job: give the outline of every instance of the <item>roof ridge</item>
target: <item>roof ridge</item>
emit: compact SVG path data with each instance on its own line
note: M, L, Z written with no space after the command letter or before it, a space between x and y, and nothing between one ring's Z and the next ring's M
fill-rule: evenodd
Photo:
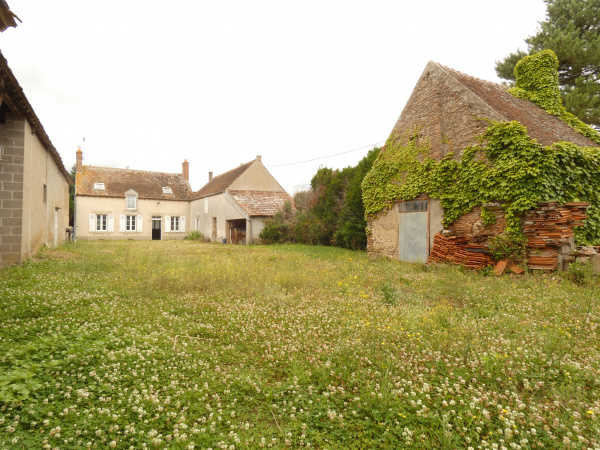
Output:
M239 168L250 164L256 160L252 160L246 163L240 164L241 165L234 168L220 174L213 177L213 180L217 178L221 177L228 174L232 172L241 169Z
M134 169L125 168L109 167L101 166L87 165L83 165L83 167L89 167L97 169L122 170L121 171L143 172L148 173L158 173L172 175L176 175L183 176L183 174L182 173L174 172L163 172L146 170Z
M465 77L476 81L480 83L487 84L491 86L505 90L509 87L502 84L494 82L473 76L452 68L436 62L432 60L432 62L451 74L455 74L461 77Z

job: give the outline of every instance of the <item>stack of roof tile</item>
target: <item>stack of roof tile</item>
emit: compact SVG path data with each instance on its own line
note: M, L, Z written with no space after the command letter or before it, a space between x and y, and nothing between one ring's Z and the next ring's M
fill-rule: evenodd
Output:
M444 263L448 262L477 270L493 263L492 262L486 245L474 243L469 243L466 237L462 236L445 236L439 233L434 236L434 245L429 258L428 262L435 262Z
M558 269L559 253L558 248L569 243L569 238L573 236L573 227L583 226L583 221L587 216L586 211L590 204L573 202L561 206L554 202L539 203L538 207L526 213L523 222L523 231L528 240L528 267L532 269L553 270Z

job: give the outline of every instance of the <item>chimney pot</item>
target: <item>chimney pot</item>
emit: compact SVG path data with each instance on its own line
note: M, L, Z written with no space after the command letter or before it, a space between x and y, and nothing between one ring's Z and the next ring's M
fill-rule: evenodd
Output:
M212 181L213 177L213 172L209 172L209 174L208 172L209 182Z
M182 164L182 172L183 178L187 181L189 181L189 162L185 158L184 161Z

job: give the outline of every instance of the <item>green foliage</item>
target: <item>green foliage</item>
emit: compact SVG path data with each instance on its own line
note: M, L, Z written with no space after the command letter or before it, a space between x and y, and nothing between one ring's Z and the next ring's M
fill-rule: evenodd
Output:
M381 287L381 292L383 296L383 303L387 305L393 306L396 304L397 296L397 292L392 285L388 284L383 284Z
M558 74L561 91L567 111L583 121L596 127L600 127L600 21L598 20L600 8L600 0L545 0L547 4L547 15L536 34L526 39L528 51L524 52L520 50L507 56L503 61L496 62L496 71L499 76L507 80L515 80L513 70L519 60L528 54L533 54L547 49L555 52L559 60Z
M275 213L274 217L265 221L264 227L260 234L260 238L264 240L268 244L281 243L286 241L288 233L292 225L292 220L294 216L292 207L290 202L285 202L283 207L283 209Z
M197 230L190 230L185 238L187 240L203 240L204 238L204 234Z
M351 249L365 249L367 244L365 214L362 199L361 183L366 173L368 173L379 152L378 148L372 150L356 166L338 170L321 167L311 181L311 190L295 194L295 204L297 208L294 212L289 204L271 219L266 220L260 236L266 243L294 242L315 245L333 245Z
M484 224L488 226L496 223L496 216L490 211L487 208L483 207L481 209L481 217Z
M379 149L374 149L369 152L366 157L361 160L349 173L349 180L344 203L338 219L338 228L334 234L334 239L335 245L350 249L366 249L367 243L367 239L365 231L367 225L365 217L365 211L362 198L362 189L361 185L364 178L371 168L379 153Z
M519 61L516 65L514 71L516 79L516 85L511 91L514 95L531 101L537 104L545 110L557 115L561 112L562 104L560 96L557 70L559 63L555 53L550 50L546 50L531 56L526 56Z
M508 259L514 262L519 262L525 259L527 247L526 248L527 239L522 233L506 233L490 239L489 246L492 258L497 261L504 259Z
M562 104L559 88L558 72L557 71L559 64L555 53L550 50L545 50L534 55L527 56L520 60L515 67L516 86L509 91L517 97L523 98L532 101L549 113L557 116L579 132L600 145L600 134L592 128L567 111Z
M581 285L587 286L592 285L595 283L597 284L598 278L594 271L594 266L589 262L585 263L581 262L574 262L568 265L567 271L561 272L562 277L569 280L574 283Z
M526 128L517 122L490 122L479 144L463 150L461 157L456 161L451 153L439 162L430 157L427 142L421 144L415 134L391 138L363 182L363 199L367 218L372 219L389 208L399 200L412 200L424 192L432 198L439 198L444 209L444 224L449 225L476 206L491 202L502 202L507 220L507 233L518 233L521 229L519 216L544 201L556 201L562 204L572 201L586 201L591 203L585 225L575 231L578 244L600 245L600 193L596 187L600 184L600 148L581 148L566 142L560 142L550 146L543 146L528 136Z

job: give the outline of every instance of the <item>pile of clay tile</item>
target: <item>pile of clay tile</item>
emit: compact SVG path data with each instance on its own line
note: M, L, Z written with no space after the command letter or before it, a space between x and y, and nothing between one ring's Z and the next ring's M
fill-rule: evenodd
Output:
M569 238L573 236L573 227L583 226L583 221L587 216L586 211L590 204L573 202L560 206L555 202L539 203L538 207L526 213L523 222L523 231L528 240L528 265L530 269L553 270L558 269L559 253L559 247L568 244Z
M493 263L489 255L489 251L485 245L476 243L469 243L465 236L454 236L444 235L438 232L434 237L434 245L429 258L428 262L451 263L478 270Z

